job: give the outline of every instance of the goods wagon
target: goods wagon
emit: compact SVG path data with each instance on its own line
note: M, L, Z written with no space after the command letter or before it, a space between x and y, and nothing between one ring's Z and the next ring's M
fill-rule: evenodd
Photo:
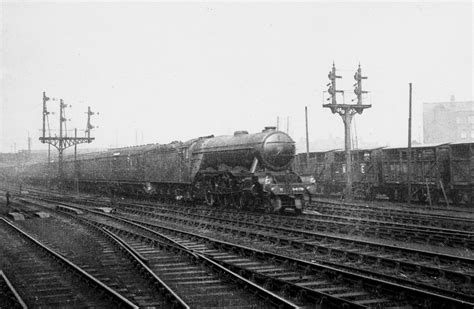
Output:
M474 143L450 143L426 145L413 145L411 152L411 198L421 202L430 201L434 203L440 201L446 201L458 204L473 205L474 194ZM353 188L355 196L372 199L379 195L384 195L391 200L404 201L408 200L408 149L404 147L387 147L352 151ZM294 166L295 171L304 175L312 175L315 180L317 193L326 195L337 194L342 194L345 182L345 151L331 151L309 153L309 161L306 153L297 154Z
M411 154L411 179L412 197L422 201L429 199L436 202L449 184L449 149L447 144L435 144L433 145L416 145L412 147ZM389 147L382 150L382 179L379 192L386 194L391 200L406 201L408 192L408 149L400 147Z
M301 162L295 165L295 171L304 175L312 174L315 180L317 192L324 195L338 194L342 194L345 187L346 177L346 155L344 151L340 150L329 150L331 151L314 152L309 153L309 159L307 162L305 153L298 154L296 162ZM354 194L370 199L375 198L376 192L373 184L378 182L380 176L380 165L381 147L374 149L365 149L355 150L351 152L352 161L353 185Z
M474 143L453 143L449 145L449 176L451 180L449 184L450 196L454 203L470 203L474 206Z

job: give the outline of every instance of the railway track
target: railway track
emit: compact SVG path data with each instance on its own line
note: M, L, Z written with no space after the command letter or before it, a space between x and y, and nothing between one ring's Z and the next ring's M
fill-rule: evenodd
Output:
M151 243L158 238L175 246L184 247L193 252L204 255L224 266L231 268L243 276L296 302L304 306L317 303L333 307L340 307L344 305L352 307L399 307L407 306L422 307L438 305L445 306L468 307L474 305L474 303L413 288L330 267L329 266L305 261L229 243L183 231L160 226L155 223L147 223L140 220L132 220L96 212L95 215L99 215L106 219L96 221L96 224L105 225L119 235L132 239L142 238ZM111 219L118 223L110 224Z
M78 265L99 280L131 301L139 307L162 307L172 303L182 303L164 283L152 274L142 262L119 241L108 232L94 227L71 222L67 219L59 220L55 217L48 220L41 220L41 225L32 223L32 219L19 223L37 238L44 242Z
M307 229L317 230L316 231L346 234L383 239L390 239L400 241L412 242L421 244L459 248L466 248L474 250L474 231L454 230L430 226L406 224L353 217L305 213L297 218L285 216L286 217L275 217L278 222L284 221L284 226L299 228L303 226Z
M312 210L325 215L359 218L381 221L387 221L395 223L431 227L436 227L444 229L463 231L470 232L474 232L474 219L460 217L452 215L460 210L452 210L451 215L446 214L429 212L424 213L405 208L400 209L370 205L366 205L331 201L317 201L308 206L306 210ZM472 215L472 211L468 214Z
M245 213L237 211L227 210L221 210L212 212L214 216L233 218L237 216L245 217L245 220L251 220L269 225L276 225L296 229L302 229L321 232L392 240L422 244L467 249L465 248L474 250L474 231L452 230L442 228L419 225L413 225L397 223L386 221L373 220L350 217L305 213L299 216L267 216L262 221L262 216L252 213ZM200 208L196 206L195 211L209 212L214 209L207 207Z
M21 308L26 309L27 307L25 303L3 271L0 271L0 308L14 308L12 309Z
M38 307L106 307L111 305L124 308L138 308L135 304L95 278L84 270L74 264L60 254L47 247L5 219L0 218L0 229L2 236L0 240L0 266L8 277L27 306Z
M152 244L134 239L125 239L115 234L111 230L96 226L77 217L70 230L63 227L63 233L69 234L79 230L78 235L83 238L88 239L95 236L90 233L84 233L84 227L96 234L104 234L119 246L133 263L135 269L130 271L128 264L123 258L117 261L117 250L107 247L91 249L97 264L88 260L83 262L83 266L103 281L114 283L113 288L120 291L136 303L139 307L207 308L296 308L297 306L275 295L217 264L188 250L167 244L156 242ZM136 286L137 279L132 277L138 273L148 279L152 288L156 287L154 292L144 286ZM64 206L62 210L81 216L83 211ZM68 253L78 259L84 260L85 256L79 256L75 253ZM165 295L160 296L161 302L156 301L156 294L162 294L165 289ZM76 217L63 212L62 216L67 216L68 220ZM61 248L67 252L72 248ZM53 246L65 246L61 243ZM44 233L41 237L47 237ZM51 230L47 227L45 231Z
M310 260L314 260L330 262L334 265L351 265L356 269L364 269L374 273L388 274L396 278L407 277L416 282L428 284L458 291L462 294L473 292L472 285L474 273L474 263L473 259L412 249L396 247L388 245L317 233L305 230L298 230L247 221L241 217L232 219L217 217L212 211L205 214L188 213L187 211L176 211L169 208L160 209L144 206L147 211L139 210L136 205L130 206L119 205L120 211L162 221L212 231L209 233L219 233L249 238L249 242L255 240L276 245L280 250L284 250L290 253L298 249L298 255Z
M218 218L222 214L213 212L208 209L199 211L187 208L173 206L159 207L140 206L141 210L137 210L138 205L129 205L130 209L127 212L146 217L154 216L166 223L175 223L192 228L198 227L231 235L238 235L242 238L258 239L278 246L280 250L296 251L302 258L317 260L327 265L354 271L359 268L362 273L386 278L387 280L396 281L402 279L393 273L401 273L411 279L407 281L400 280L402 285L422 286L427 289L449 296L469 301L471 296L465 291L472 291L472 259L465 259L415 250L409 250L408 255L406 249L392 248L385 246L374 251L379 244L364 243L348 239L339 239L321 235L323 243L314 244L319 240L313 236L290 229L280 229L281 236L271 235L272 225L279 225L278 222L261 224L267 218L276 216L257 216L253 214L246 213L234 218ZM258 224L253 224L245 221L252 216L260 218ZM117 208L126 207L126 203L118 203ZM374 267L378 267L377 271L373 271ZM441 281L436 284L436 280ZM392 272L388 271L391 267Z
M430 240L422 234L436 232L442 237L446 237L446 241L442 245L459 245L459 237L467 236L472 237L474 233L474 219L465 218L458 216L443 214L431 213L425 213L404 207L400 209L388 207L363 204L349 203L337 201L318 200L307 207L310 211L306 213L306 217L350 224L357 223L363 223L369 225L377 225L380 230L394 229L395 238L403 237L401 230L397 232L397 228L403 228L412 235L407 235L407 237L417 234L414 239L421 242L424 238ZM60 201L65 201L64 195L57 192L51 192L43 190L33 189L28 189L32 193L36 193L40 196L47 194ZM450 209L442 208L435 209L445 212ZM439 241L439 237L433 238L434 244ZM451 209L453 213L458 213L460 209ZM84 201L84 198L76 198L79 202ZM95 197L88 202L97 202ZM382 234L390 234L390 230ZM318 214L310 213L315 210ZM472 242L469 242L468 246L472 246ZM302 218L307 219L304 217L298 217L298 220ZM452 237L452 241L448 240Z
M59 208L76 221L102 229L106 230L128 248L132 252L177 295L191 308L297 308L298 306L281 298L264 288L258 286L210 260L205 256L197 253L186 247L177 245L168 241L164 242L160 239L154 239L135 233L126 233L122 230L108 224L97 222L97 218L93 219L87 216L74 216L78 213L68 208Z
M465 223L461 230L457 229L449 229L437 226L437 221L432 218L417 221L411 216L404 216L417 224L403 223L388 221L395 216L385 216L383 220L379 220L382 214L374 214L375 219L370 219L362 217L357 213L355 217L332 214L327 214L324 212L316 214L308 212L301 216L281 216L267 217L267 224L276 224L287 227L299 228L304 227L305 229L328 233L334 233L383 239L389 239L399 241L447 247L474 249L474 220L470 226L470 221L466 220L460 220ZM236 211L226 210L221 212L224 214L234 213L242 213ZM329 212L335 211L324 209ZM274 218L274 222L270 221Z

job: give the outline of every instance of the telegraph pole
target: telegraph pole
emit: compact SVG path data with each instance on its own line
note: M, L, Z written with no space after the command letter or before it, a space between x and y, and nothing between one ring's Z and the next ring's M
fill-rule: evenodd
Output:
M412 83L409 83L409 108L408 129L408 143L407 164L407 181L408 189L407 187L408 192L407 197L409 206L411 203L411 158L411 145L412 147L411 143L412 115Z
M308 165L309 163L309 142L308 125L308 117L307 106L305 106L305 120L306 138L306 159Z
M360 64L357 71L355 73L354 78L356 81L354 92L357 97L357 104L337 104L337 93L344 93L344 90L337 90L336 85L336 80L343 77L336 75L336 68L333 62L333 66L328 75L330 82L328 85L328 93L332 96L326 100L331 100L331 103L323 104L323 107L329 108L333 114L339 114L343 120L345 132L345 145L346 167L346 183L344 195L346 200L350 201L353 199L352 184L352 169L351 146L351 123L352 119L355 114L362 114L363 110L371 107L371 105L363 104L361 95L368 92L362 90L362 80L367 78L362 75Z
M60 99L60 115L59 122L60 120L59 133L59 137L58 144L59 142L59 147L57 147L58 151L58 171L59 181L62 182L63 176L63 152L65 148L64 149L63 128L63 124L66 120L67 119L63 116L64 112L64 109L66 106L63 101L63 99Z
M77 137L77 130L74 137L67 137L67 131L63 130L63 125L65 128L65 122L67 121L64 109L68 106L63 101L63 99L60 99L60 103L59 124L59 137L51 137L49 133L47 138L46 135L46 123L49 113L47 109L47 102L51 99L46 96L45 92L43 92L43 129L42 136L38 139L43 143L48 143L48 166L50 163L50 155L49 146L51 145L55 147L58 151L58 182L61 187L63 180L63 151L71 146L83 143L90 143L95 139L92 137L90 137L90 131L93 127L90 122L90 116L94 114L90 109L88 106L88 115L86 131L86 137Z
M29 131L28 134L28 154L29 158L27 159L30 159L31 155L31 138L29 134Z
M75 143L74 146L74 183L76 194L80 193L79 192L78 179L77 170L77 143ZM77 128L75 128L74 131L74 136L76 140L77 138Z

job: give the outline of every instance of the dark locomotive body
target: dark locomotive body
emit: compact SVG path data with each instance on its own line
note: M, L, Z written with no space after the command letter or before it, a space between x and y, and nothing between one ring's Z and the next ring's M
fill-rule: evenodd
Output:
M445 200L445 195L451 202L469 205L474 204L474 143L454 143L450 144L426 145L416 145L412 147L411 156L411 194L413 199L423 202L430 200L434 202ZM403 147L387 147L352 151L353 190L356 196L371 200L378 195L386 195L390 200L407 201L408 173L408 149ZM295 171L304 175L312 175L315 180L317 193L325 195L342 194L345 184L345 151L340 151L311 152L307 161L307 153L301 153L296 156L295 163Z
M232 136L210 136L194 139L187 142L175 142L164 145L157 144L116 149L97 153L82 155L75 160L72 156L64 159L62 185L82 190L118 193L133 196L144 196L156 199L178 200L190 202L202 201L210 205L251 209L260 208L268 212L290 210L300 213L309 199L307 187L296 174L292 173L290 169L295 153L294 141L286 134L270 127L259 133L249 134L244 131L238 131ZM51 175L57 174L57 170L48 170L48 164L41 164L24 169L22 176L25 181L45 182Z

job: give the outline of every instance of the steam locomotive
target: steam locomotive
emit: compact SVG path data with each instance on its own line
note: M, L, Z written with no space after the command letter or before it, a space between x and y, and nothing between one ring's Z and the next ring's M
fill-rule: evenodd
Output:
M312 185L303 183L298 175L292 172L290 168L295 155L295 145L290 136L271 127L266 127L262 132L251 134L245 131L237 131L231 136L209 136L197 138L186 142L173 142L165 145L155 144L115 149L103 152L86 154L76 158L66 157L63 162L61 180L62 185L86 191L112 192L134 196L145 196L150 198L179 200L185 202L203 202L211 206L253 210L260 209L266 212L282 212L288 210L297 213L301 212L310 199L308 188ZM37 164L26 168L20 173L25 182L44 182L50 176L58 173L48 169L48 164ZM50 168L56 169L56 165L51 163Z

